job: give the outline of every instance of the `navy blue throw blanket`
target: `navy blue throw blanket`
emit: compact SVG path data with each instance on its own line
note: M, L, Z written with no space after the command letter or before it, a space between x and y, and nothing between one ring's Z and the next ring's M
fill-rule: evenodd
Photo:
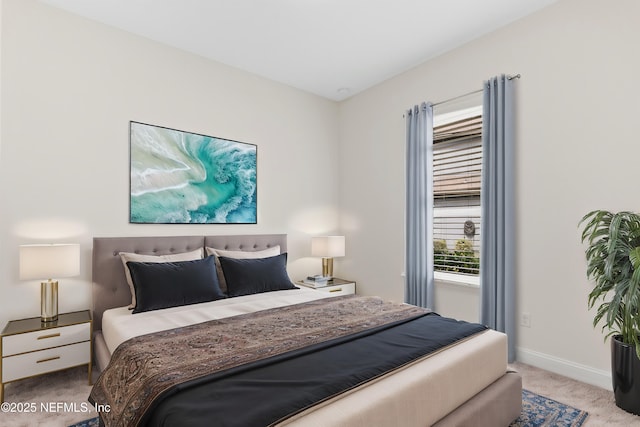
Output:
M221 372L182 384L159 398L155 406L142 420L148 426L216 426L264 427L277 423L314 405L369 381L443 347L487 329L485 326L442 317L433 312L420 317L342 338Z

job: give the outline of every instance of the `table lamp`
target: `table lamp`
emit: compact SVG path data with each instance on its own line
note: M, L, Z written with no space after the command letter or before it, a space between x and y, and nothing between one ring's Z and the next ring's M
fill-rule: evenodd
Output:
M333 257L341 257L345 255L345 236L317 236L312 238L312 256L322 257L322 275L330 279L333 277Z
M21 280L29 280L34 279L47 280L41 282L41 319L42 323L54 322L58 320L58 281L51 278L70 277L80 275L80 250L79 244L33 244L33 245L20 245L19 275Z

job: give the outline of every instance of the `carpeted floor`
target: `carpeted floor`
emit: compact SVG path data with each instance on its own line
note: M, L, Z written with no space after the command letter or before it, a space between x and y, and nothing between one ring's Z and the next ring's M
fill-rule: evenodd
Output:
M0 413L0 426L5 427L22 427L41 426L64 427L95 417L96 413L90 407L85 411L86 398L91 388L87 383L86 368L81 367L11 383L5 386L5 401L17 403L36 403L39 409L34 413ZM593 386L588 385L527 365L517 363L511 366L523 374L523 385L525 389L589 413L582 427L621 427L640 426L640 417L625 412L615 406L612 392ZM48 412L40 410L40 402L52 409ZM67 408L56 406L56 403L67 403Z
M4 401L13 403L16 411L22 408L23 412L9 412L3 411L0 415L0 427L27 427L38 426L65 427L98 415L87 400L91 387L88 383L86 366L79 367L44 375L15 382L5 385ZM36 405L35 412L24 412L24 405ZM98 374L94 370L94 379Z
M586 384L528 365L516 362L511 366L523 375L523 388L551 398L571 406L587 411L589 415L583 426L588 427L640 427L640 417L626 412L615 405L613 392L599 387Z

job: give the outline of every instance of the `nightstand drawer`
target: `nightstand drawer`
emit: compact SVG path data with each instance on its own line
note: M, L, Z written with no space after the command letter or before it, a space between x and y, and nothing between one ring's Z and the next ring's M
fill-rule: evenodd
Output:
M22 354L3 358L2 363L2 380L4 383L45 373L89 363L91 354L90 341L80 342L80 343Z
M24 353L85 341L89 341L90 337L90 323L82 323L62 327L52 328L31 332L6 336L2 337L2 353L3 357ZM7 382L6 378L3 375L3 382Z
M346 283L346 284L326 286L326 287L315 288L317 291L329 293L333 296L346 295L351 294L355 294L355 283Z

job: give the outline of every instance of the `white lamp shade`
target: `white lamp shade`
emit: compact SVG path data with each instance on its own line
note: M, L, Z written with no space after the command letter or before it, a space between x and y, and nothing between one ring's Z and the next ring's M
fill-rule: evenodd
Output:
M79 244L37 244L33 245L20 245L19 275L21 280L40 279L47 279L77 276L80 272L80 248Z
M329 258L345 256L345 236L318 236L316 237L312 237L312 256L324 257Z

